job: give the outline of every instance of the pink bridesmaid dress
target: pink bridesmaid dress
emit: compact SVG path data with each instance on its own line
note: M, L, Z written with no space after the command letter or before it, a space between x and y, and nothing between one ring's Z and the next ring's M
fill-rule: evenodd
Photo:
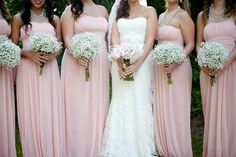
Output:
M15 105L14 100L13 73L13 69L7 69L3 67L0 66L0 125L1 123L0 132L0 157L16 157L15 142ZM5 35L9 36L11 32L11 30L10 26L5 20L0 18L0 24L1 28L0 31L0 35Z
M200 80L201 86L201 90L203 110L205 122L204 136L203 157L236 157L236 82L236 61L234 61L225 71L216 78L216 82L212 87L209 81L209 76L203 72L201 72ZM236 29L235 22L232 18L219 22L210 22L205 26L203 34L205 42L215 41L222 44L226 48L227 48L231 54L236 45Z
M18 67L16 82L17 88L17 103L19 126L22 146L23 152L24 157L61 157L60 138L60 128L59 124L61 99L60 98L60 80L59 71L56 59L44 65L44 70L42 75L39 75L40 66L27 58L22 58L19 66ZM23 50L29 50L29 38L32 33L38 32L42 32L55 35L55 29L50 23L46 22L35 22L32 20L32 26L26 33L22 26L21 31L21 38L23 45Z
M192 71L190 61L188 57L184 62L172 72L171 75L173 83L172 85L167 85L167 77L163 65L158 65L154 62L154 119L155 135L157 146L158 151L161 156L168 157L191 157L192 153L190 123L191 94L192 78ZM158 39L158 44L168 41L177 44L183 48L184 42L180 29L169 25L165 25L160 27L159 28L157 37Z
M102 43L101 47L101 51L99 55L91 61L90 66L90 79L87 83L85 80L85 68L78 64L71 54L67 50L64 54L62 65L61 73L62 81L63 113L65 114L64 120L65 128L65 142L67 157L98 157L100 152L103 133L106 118L108 109L109 99L109 72L107 55L107 51L105 39L108 27L108 24L105 18L101 17L95 17L89 16L82 14L74 24L75 26L75 34L83 32L90 32L95 34L100 37Z

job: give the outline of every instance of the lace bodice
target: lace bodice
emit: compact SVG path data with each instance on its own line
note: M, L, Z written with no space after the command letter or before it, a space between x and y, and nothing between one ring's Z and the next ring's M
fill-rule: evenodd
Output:
M118 30L120 37L120 42L138 42L144 44L145 40L146 28L146 18L144 17L136 17L138 18L130 19L125 19L123 18L119 19L117 24Z

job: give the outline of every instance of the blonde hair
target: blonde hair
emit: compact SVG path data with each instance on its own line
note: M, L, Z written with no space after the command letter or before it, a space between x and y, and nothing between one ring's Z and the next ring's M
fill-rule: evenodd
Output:
M179 6L183 9L189 13L190 16L191 14L191 9L189 8L191 8L189 0L182 0L182 2L179 2Z

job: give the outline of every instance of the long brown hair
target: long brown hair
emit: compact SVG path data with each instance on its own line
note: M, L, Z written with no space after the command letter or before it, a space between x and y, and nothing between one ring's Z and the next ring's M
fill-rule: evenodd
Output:
M5 0L0 0L0 10L2 15L5 20L9 23L11 22L11 18L7 8L6 5Z
M130 7L128 1L129 0L121 0L120 3L119 7L118 7L116 20L120 19L121 18L125 18L129 17L129 13Z
M232 0L225 0L225 9L224 14L226 18L228 18L232 16L236 16L236 7ZM204 24L206 24L209 18L209 9L212 4L214 0L205 0L204 3L203 10L203 14L202 19Z
M83 12L84 6L82 0L70 0L71 7L71 11L75 18L76 19L80 17L80 16Z

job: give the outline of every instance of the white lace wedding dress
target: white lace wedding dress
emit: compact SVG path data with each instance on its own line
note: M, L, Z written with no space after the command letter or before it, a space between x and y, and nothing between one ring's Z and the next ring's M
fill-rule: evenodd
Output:
M120 79L118 72L118 66L116 62L112 62L112 98L110 106L109 113L106 124L102 146L102 150L101 157L153 157L153 154L155 154L154 137L153 124L152 109L151 96L151 72L152 68L151 63L151 59L150 55L149 55L138 71L134 75L134 81L124 81ZM146 18L142 17L139 17L134 19L118 19L117 25L120 37L120 42L132 42L139 43L144 46L146 27Z

